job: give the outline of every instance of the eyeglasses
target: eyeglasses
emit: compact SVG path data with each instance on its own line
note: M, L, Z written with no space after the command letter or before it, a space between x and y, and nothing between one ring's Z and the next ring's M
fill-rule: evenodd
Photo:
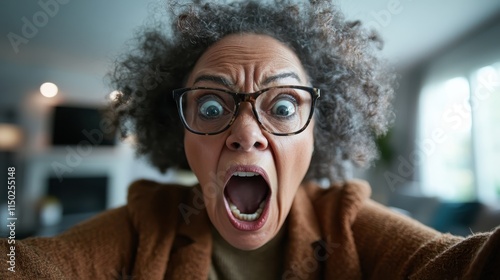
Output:
M320 89L302 86L277 86L268 88L252 93L238 93L223 89L202 87L175 89L173 93L181 119L185 127L192 133L204 135L213 135L223 132L233 124L237 116L241 102L249 102L258 123L264 130L274 135L285 136L297 134L303 131L307 126L312 118L316 100L320 97Z

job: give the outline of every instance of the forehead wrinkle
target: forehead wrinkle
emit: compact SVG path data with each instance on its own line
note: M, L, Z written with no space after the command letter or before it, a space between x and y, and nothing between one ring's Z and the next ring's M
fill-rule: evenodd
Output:
M210 64L222 59L223 60L228 60L230 61L241 60L244 64L256 62L255 54L257 52L253 49L246 48L245 46L239 45L216 45L208 50L207 50L206 54L211 54L205 56L206 62ZM260 58L264 54L260 54Z
M207 63L208 73L212 73L214 74L202 75L195 79L195 83L200 80L205 80L233 88L236 87L249 89L253 87L259 88L277 82L284 80L294 80L300 84L303 82L300 72L302 70L295 67L279 67L278 63L271 62L264 65L245 64L235 64L231 62L218 62L213 64L213 66ZM294 65L292 64L288 64L285 66ZM207 79L203 77L211 77Z
M282 47L277 47L273 45L269 47L266 41L253 47L238 38L224 38L209 48L202 56L201 60L203 65L198 74L206 74L227 77L229 83L231 87L237 87L241 90L249 90L278 81L282 79L294 79L300 84L307 81L307 77L300 61L294 52L286 46L277 41Z
M238 80L237 76L240 71L231 63L216 63L209 64L207 63L203 68L198 70L194 75L195 80L193 81L193 85L199 82L203 82L214 83L233 89L236 85L236 81Z

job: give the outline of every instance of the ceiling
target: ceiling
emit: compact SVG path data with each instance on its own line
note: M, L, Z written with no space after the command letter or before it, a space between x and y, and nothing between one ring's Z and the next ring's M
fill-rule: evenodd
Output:
M106 87L104 76L111 66L113 59L123 51L127 43L139 26L154 14L161 16L164 6L162 0L89 0L85 1L65 0L50 0L32 1L2 0L0 7L0 97L4 105L16 105L22 100L24 95L37 90L41 83L48 80L57 82L62 90L75 95L101 99L110 89ZM386 43L384 54L400 68L411 67L474 31L500 14L500 0L417 0L377 0L367 1L339 0L339 5L349 19L361 19L367 24L379 30ZM14 46L9 38L12 34L23 35L23 26L30 38L24 38L24 42ZM49 7L51 12L47 14L39 3L58 3ZM27 28L26 21L39 23L35 30Z

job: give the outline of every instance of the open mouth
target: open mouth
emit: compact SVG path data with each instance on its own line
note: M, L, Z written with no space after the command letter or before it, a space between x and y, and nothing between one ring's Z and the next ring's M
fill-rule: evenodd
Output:
M226 206L231 223L238 229L243 230L255 230L263 226L267 217L269 197L271 193L270 188L263 171L259 170L247 171L233 171L230 177L227 181L224 191Z

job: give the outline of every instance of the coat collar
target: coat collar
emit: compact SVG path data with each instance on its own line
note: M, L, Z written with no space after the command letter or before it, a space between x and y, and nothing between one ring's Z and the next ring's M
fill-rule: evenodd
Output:
M320 231L313 206L304 188L299 188L296 195L287 220L287 237L285 259L285 264L283 272L284 279L296 277L300 279L317 279L321 272L321 257L322 243L320 239ZM205 207L196 207L201 194L199 188L194 188L186 202L185 207L191 214L189 219L180 222L172 249L168 275L175 279L207 279L210 266L212 243L210 224Z
M212 247L212 237L209 219L203 201L203 196L199 187L190 188L168 185L162 185L148 181L141 181L133 184L129 191L129 210L131 219L138 234L134 269L133 273L140 278L153 279L207 279L210 267ZM314 184L299 187L287 219L287 236L283 279L315 279L337 275L350 275L352 279L360 278L359 273L351 273L360 270L354 240L352 240L351 225L362 202L369 195L369 191L363 191L363 185L358 182L341 187L322 190Z

